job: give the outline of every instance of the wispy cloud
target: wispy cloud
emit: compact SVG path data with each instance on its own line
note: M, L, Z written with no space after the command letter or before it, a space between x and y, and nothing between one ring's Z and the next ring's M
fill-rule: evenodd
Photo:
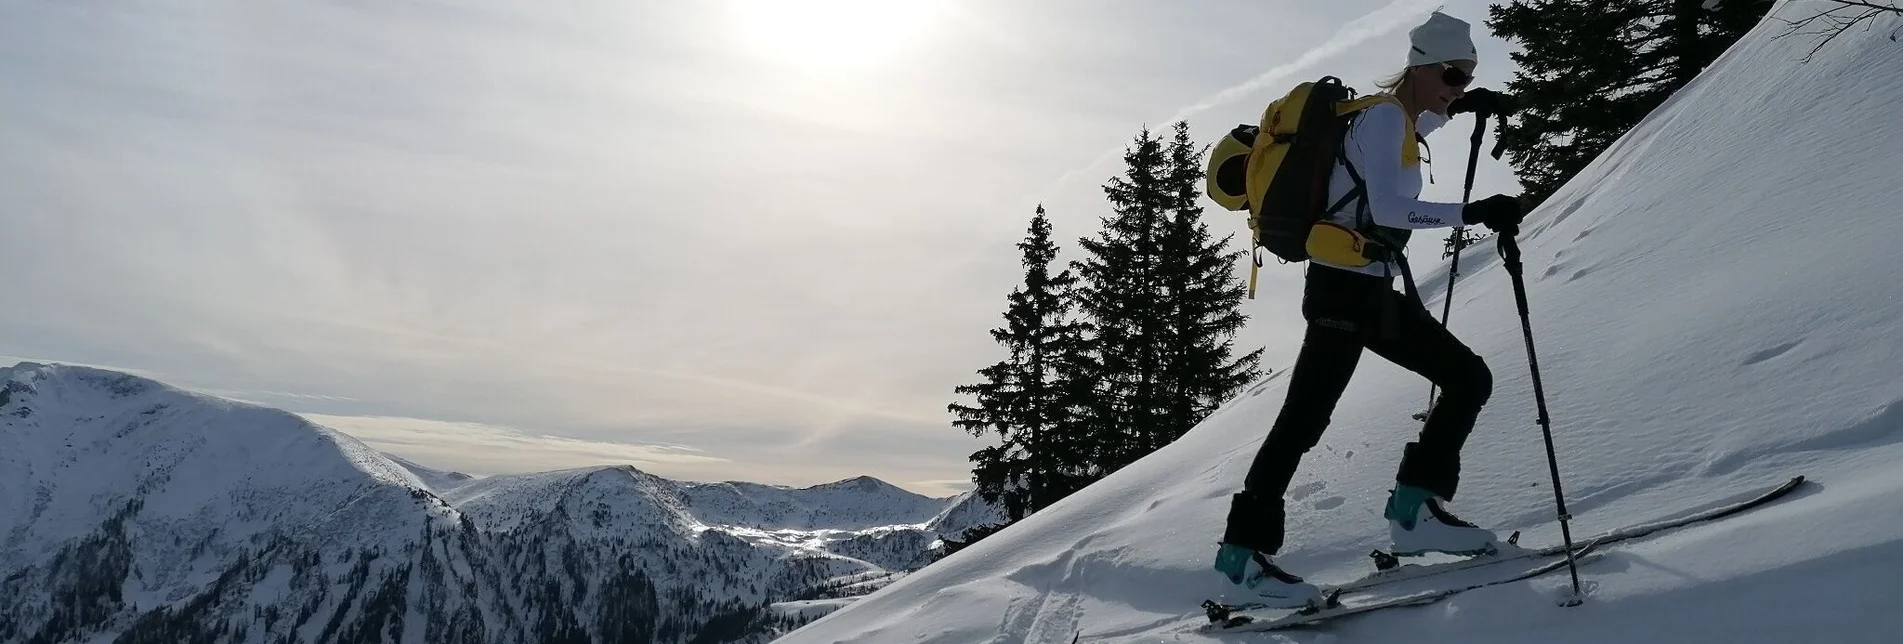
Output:
M1417 24L1436 7L1444 3L1440 0L1397 0L1347 23L1329 40L1299 56L1294 60L1272 68L1244 82L1216 93L1181 109L1169 118L1170 122L1187 118L1205 110L1229 103L1265 89L1285 85L1296 72L1312 67L1325 60L1399 29ZM1395 71L1400 71L1404 58L1396 54Z
M968 479L945 479L923 480L895 483L895 484L916 489L926 489L947 491L951 494L959 493L973 488L972 480ZM941 496L950 494L940 493Z
M1169 123L1187 119L1204 111L1243 99L1267 89L1289 84L1295 74L1398 29L1416 24L1436 7L1443 4L1442 0L1396 0L1343 25L1331 38L1288 62L1271 68L1245 81L1222 90L1179 109L1162 122ZM1066 185L1080 175L1100 175L1102 167L1121 156L1123 149L1118 147L1098 157L1087 166L1070 171L1061 176L1047 192ZM1395 71L1399 71L1403 58L1397 55Z
M784 445L785 434L759 428L720 437L720 456L693 446L664 442L632 442L560 436L500 425L387 416L353 416L304 412L299 415L319 425L348 434L378 450L437 469L481 476L607 465L631 465L657 475L682 481L743 481L804 487L868 473L920 494L944 497L970 488L969 479L931 477L914 480L906 474L944 475L954 471L904 448L908 444L963 444L956 436L922 436L858 428L855 436L817 445Z
M454 3L252 3L219 0L183 6L15 2L0 26L0 165L0 274L12 276L0 317L0 351L130 371L201 392L327 417L424 464L462 471L525 471L610 462L652 465L660 475L811 484L868 473L890 481L958 481L977 442L950 425L951 390L1001 354L989 336L1004 296L1020 277L1015 249L1031 199L1050 202L1061 235L1104 204L1096 187L1037 188L1116 141L1147 114L1199 114L1220 127L1231 104L1321 61L1341 76L1377 74L1400 56L1391 39L1360 46L1419 16L1429 2L1390 2L1305 52L1299 49L1366 6L1323 2L1294 13L1246 0L1189 10L1168 3L966 1L887 64L834 74L763 64L717 3L580 2L559 13L501 0ZM1292 354L1299 312L1264 306L1237 342ZM1263 38L1259 27L1214 33L1206 16L1266 13L1294 38ZM1264 275L1263 301L1291 286ZM1254 74L1263 51L1289 63Z
M327 403L352 402L359 400L351 397L314 394L306 394L272 391L250 391L211 389L203 389L203 393L239 401L265 405L283 404L279 401L321 402Z
M518 429L485 424L393 417L347 416L305 413L301 415L312 422L351 435L376 448L430 466L479 475L540 471L597 465L673 466L721 464L730 462L687 446L667 444L640 444L582 439L533 433Z

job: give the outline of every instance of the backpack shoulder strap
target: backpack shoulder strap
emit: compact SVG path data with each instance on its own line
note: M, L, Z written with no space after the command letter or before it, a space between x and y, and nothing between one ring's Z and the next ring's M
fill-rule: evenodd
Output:
M1337 112L1340 116L1349 117L1380 103L1391 103L1398 107L1402 107L1398 98L1387 94L1372 94L1340 103ZM1404 166L1414 166L1420 162L1420 138L1413 118L1404 118L1404 136L1402 142L1402 162Z
M1337 159L1345 168L1354 184L1351 190L1324 212L1331 215L1340 211L1352 202L1357 202L1356 229L1365 230L1372 226L1371 219L1366 211L1366 183L1348 158L1346 146L1342 145L1337 152ZM1397 97L1385 94L1373 94L1338 103L1337 114L1344 120L1343 132L1347 132L1360 112L1382 103L1392 103L1398 108L1403 107ZM1400 145L1403 167L1418 165L1420 158L1420 146L1424 141L1416 129L1413 118L1404 118L1404 135Z

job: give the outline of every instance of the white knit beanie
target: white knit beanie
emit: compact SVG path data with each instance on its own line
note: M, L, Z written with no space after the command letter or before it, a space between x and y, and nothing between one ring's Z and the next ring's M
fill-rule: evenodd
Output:
M1411 46L1407 61L1408 67L1458 60L1477 60L1477 51L1470 37L1470 24L1435 10L1426 22L1409 31Z

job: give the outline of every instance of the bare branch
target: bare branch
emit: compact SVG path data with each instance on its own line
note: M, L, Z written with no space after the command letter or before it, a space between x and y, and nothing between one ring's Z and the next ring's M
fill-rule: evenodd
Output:
M1839 6L1799 20L1779 19L1791 28L1773 39L1796 35L1814 36L1819 35L1824 36L1805 56L1803 61L1808 62L1820 51L1839 35L1860 24L1864 24L1867 29L1870 25L1866 23L1886 13L1903 16L1903 5L1895 4L1900 0L1883 0L1891 4L1879 4L1858 0L1828 0ZM1898 32L1903 32L1903 26L1891 33L1890 40L1896 40Z
M1828 0L1838 4L1862 7L1903 14L1903 7L1898 6L1893 2L1887 5L1856 1L1852 0Z

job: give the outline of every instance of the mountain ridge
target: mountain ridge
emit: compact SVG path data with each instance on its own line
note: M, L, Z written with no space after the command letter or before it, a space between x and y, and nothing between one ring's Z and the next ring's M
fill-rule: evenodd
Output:
M719 630L757 639L802 621L778 618L767 606L869 579L888 581L926 564L939 535L920 525L942 510L936 501L863 476L801 489L680 483L625 464L476 478L429 468L379 452L349 436L285 411L189 392L150 379L96 368L23 362L0 370L0 512L0 640L39 643L112 636L160 641L201 637L235 641L534 641L582 635L599 640L684 641Z

